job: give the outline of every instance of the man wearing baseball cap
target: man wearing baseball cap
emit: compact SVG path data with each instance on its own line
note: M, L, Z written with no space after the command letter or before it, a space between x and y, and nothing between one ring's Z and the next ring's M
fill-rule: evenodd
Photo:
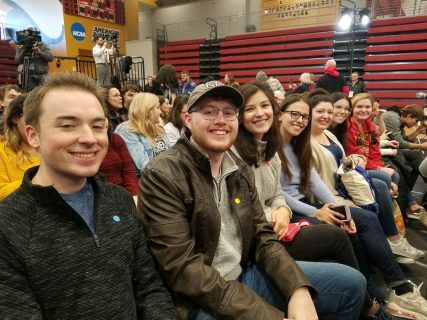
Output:
M363 299L364 282L362 277L357 271L343 266L338 275L326 271L323 267L326 263L295 262L288 254L265 219L262 207L259 202L251 169L228 151L235 141L238 127L238 110L244 100L238 90L217 81L210 81L195 88L190 97L185 122L191 132L184 134L172 148L160 154L146 166L141 175L140 188L139 210L151 251L158 264L161 276L174 297L178 319L282 319L286 316L293 319L318 319L317 312L321 316L337 315L334 319L354 319L350 317L339 317L340 312L352 310L357 320ZM313 300L320 292L320 297L316 302L317 313ZM348 295L348 285L355 291ZM327 290L329 295L321 296Z

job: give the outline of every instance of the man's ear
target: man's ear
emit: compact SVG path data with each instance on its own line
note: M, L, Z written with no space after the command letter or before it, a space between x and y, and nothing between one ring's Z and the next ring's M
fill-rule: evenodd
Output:
M25 133L28 143L34 148L39 148L40 143L39 138L39 134L38 132L34 127L30 125L26 125L25 128Z
M184 116L185 125L191 132L192 118L191 114L187 113Z

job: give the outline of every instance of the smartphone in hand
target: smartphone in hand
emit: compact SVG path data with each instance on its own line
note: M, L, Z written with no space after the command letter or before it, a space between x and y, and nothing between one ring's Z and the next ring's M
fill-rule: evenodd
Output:
M335 206L331 208L332 210L341 214L345 217L341 217L335 216L339 219L344 222L349 222L351 219L351 214L350 209L348 205L343 205L339 206Z

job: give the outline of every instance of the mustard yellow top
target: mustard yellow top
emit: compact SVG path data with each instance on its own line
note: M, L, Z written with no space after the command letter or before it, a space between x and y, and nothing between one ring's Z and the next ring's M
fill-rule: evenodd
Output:
M4 143L0 141L0 200L2 200L14 191L20 187L25 171L31 167L39 165L39 157L32 157L29 162L25 162L20 166L18 166L17 161L17 154L8 147L5 147Z

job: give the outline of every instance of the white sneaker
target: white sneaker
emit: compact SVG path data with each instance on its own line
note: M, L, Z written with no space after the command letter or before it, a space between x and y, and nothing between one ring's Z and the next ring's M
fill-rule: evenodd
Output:
M420 314L427 317L427 301L421 296L420 289L423 284L422 282L418 287L414 284L410 282L413 286L413 291L402 295L397 295L393 289L391 292L389 298L389 302L394 303L403 308Z
M421 258L425 256L425 253L422 251L417 249L409 244L406 238L402 238L398 243L394 243L389 240L389 244L393 253L393 254L413 259L417 259Z
M427 320L427 317L415 312L403 308L395 303L391 303L388 300L384 306L384 310L388 312L391 315L395 317L395 320L409 319L412 320Z
M397 262L400 264L415 264L416 262L416 260L409 258L397 256L398 257L395 257Z

